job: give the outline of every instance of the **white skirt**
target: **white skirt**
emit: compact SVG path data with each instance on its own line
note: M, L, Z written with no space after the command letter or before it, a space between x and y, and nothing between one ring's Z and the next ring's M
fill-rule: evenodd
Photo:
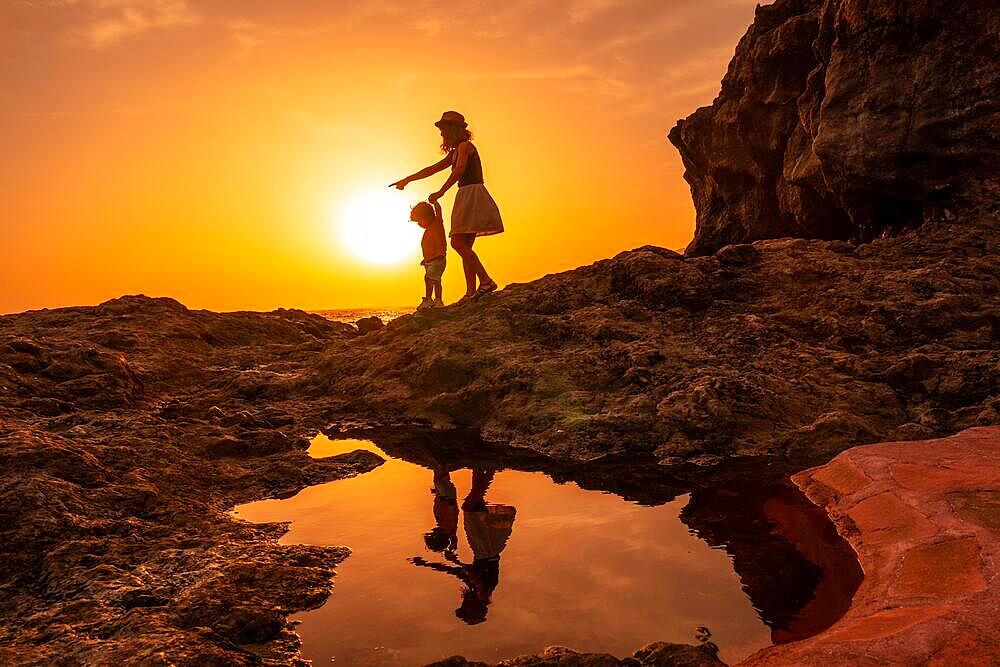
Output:
M452 210L450 235L463 234L474 234L478 236L483 236L501 233L504 229L498 206L483 184L472 184L459 187Z

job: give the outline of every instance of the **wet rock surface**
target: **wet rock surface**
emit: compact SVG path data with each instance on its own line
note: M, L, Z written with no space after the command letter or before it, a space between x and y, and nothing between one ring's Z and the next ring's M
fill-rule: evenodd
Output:
M793 480L820 506L827 511L858 554L866 576L845 615L827 630L803 641L767 648L745 661L744 665L827 664L996 664L1000 658L1000 644L997 640L996 613L1000 606L1000 533L997 529L1000 506L1000 427L971 429L945 439L903 443L887 443L851 448L826 465L797 474Z
M975 0L958 4L934 0L857 2L850 0L781 0L757 8L755 21L740 42L715 102L678 123L668 136L682 155L697 210L697 229L688 254L709 254L728 244L788 236L832 239L869 238L951 213L962 199L997 199L1000 162L1000 18L991 0Z

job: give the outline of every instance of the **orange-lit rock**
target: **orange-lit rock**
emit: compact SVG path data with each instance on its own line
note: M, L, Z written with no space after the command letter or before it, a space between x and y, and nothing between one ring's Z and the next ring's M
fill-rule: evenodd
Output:
M797 474L794 481L828 512L855 549L866 575L847 613L829 629L811 638L765 649L740 664L748 666L773 665L956 664L983 665L1000 663L1000 626L995 622L1000 611L1000 535L996 529L1000 513L1000 505L992 501L1000 490L1000 426L971 429L941 440L859 446L843 452L832 463ZM871 483L845 492L828 484L840 478L829 472L848 466L864 472ZM904 470L903 480L913 482L912 472L925 470L928 483L903 486L897 472Z

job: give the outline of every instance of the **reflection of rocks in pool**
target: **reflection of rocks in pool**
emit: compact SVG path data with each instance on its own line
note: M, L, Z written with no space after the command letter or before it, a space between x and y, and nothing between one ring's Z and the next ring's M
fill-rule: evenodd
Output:
M772 633L772 641L779 643L808 637L830 626L845 613L863 576L853 551L836 531L826 514L786 482L786 473L807 467L805 463L792 461L777 463L772 459L734 459L714 469L689 466L667 468L652 461L601 462L563 466L532 451L484 443L472 429L451 431L376 429L357 436L371 438L387 454L421 466L443 470L470 468L511 469L542 472L558 483L573 482L583 489L609 492L641 505L659 506L687 492L692 496L679 518L712 547L722 547L731 557L743 589Z
M758 484L733 482L730 486L715 488L708 487L692 489L691 500L681 513L681 519L700 537L713 546L721 547L732 556L734 569L740 577L744 590L772 631L772 642L783 643L811 636L829 627L846 612L863 576L855 555L849 544L840 536L824 512L806 499L800 491L786 483Z
M847 576L858 568L851 552L839 552L825 514L814 527L802 508L812 506L782 483L788 468L800 469L802 464L766 459L734 459L717 468L667 467L652 461L604 461L572 465L552 461L533 452L482 441L474 431L351 429L314 439L308 451L320 463L332 454L386 456L386 465L370 475L309 489L281 505L268 501L240 512L252 521L292 521L285 543L346 544L355 550L334 593L323 608L305 615L299 629L305 658L357 663L374 644L400 650L401 663L421 664L437 657L436 648L492 662L502 656L528 654L549 643L624 653L656 636L680 642L692 636L688 619L705 620L712 628L724 659L737 660L768 643L807 635L824 627L845 607L855 586ZM332 622L344 623L335 637L328 632Z

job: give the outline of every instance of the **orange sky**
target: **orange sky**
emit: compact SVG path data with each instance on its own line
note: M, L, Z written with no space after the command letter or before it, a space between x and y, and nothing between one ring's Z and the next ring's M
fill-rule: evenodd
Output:
M388 267L372 267L351 254L337 238L338 212L349 200L439 159L435 121L444 109L457 109L467 116L483 158L487 185L500 205L508 232L476 244L485 262L500 284L525 281L648 243L680 249L690 240L694 216L678 156L664 137L675 120L712 101L736 43L752 18L755 0L541 0L535 1L341 0L0 0L0 312L96 302L126 293L174 296L190 307L217 309L330 308L416 304L423 290L419 257ZM446 302L463 293L460 260L453 253L444 279ZM415 201L439 186L445 174L406 188ZM444 201L447 216L454 190Z

